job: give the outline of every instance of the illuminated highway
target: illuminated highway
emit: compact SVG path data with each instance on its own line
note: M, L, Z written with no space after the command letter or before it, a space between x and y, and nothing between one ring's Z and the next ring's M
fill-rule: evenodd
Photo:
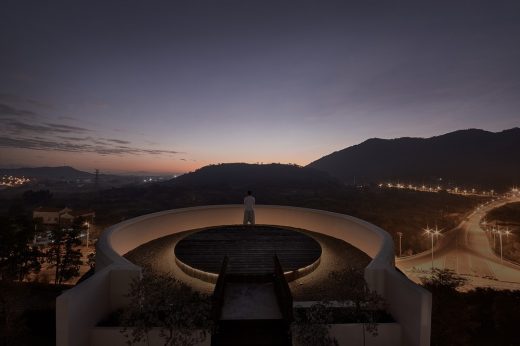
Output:
M468 280L466 289L477 287L490 287L504 289L520 289L520 266L501 259L494 254L485 231L481 227L480 222L487 212L504 204L520 201L520 197L509 197L511 198L498 200L474 211L456 228L444 233L434 247L433 266L442 269L446 268L454 271ZM432 267L431 249L419 254L403 258L396 259L396 266L415 282L420 282L420 277L428 275ZM502 241L506 241L504 236Z

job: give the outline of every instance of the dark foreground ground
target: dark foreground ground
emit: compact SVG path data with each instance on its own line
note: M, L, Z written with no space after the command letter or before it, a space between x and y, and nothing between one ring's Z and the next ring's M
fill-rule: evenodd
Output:
M67 286L38 283L14 282L0 281L0 345L55 345L55 300Z

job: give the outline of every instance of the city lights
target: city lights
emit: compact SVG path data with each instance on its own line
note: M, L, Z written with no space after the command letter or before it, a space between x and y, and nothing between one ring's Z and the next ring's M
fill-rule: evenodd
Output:
M497 195L494 189L488 190L479 190L475 188L462 188L458 187L450 188L444 188L440 185L428 186L424 184L420 185L408 184L396 183L389 182L385 183L379 183L378 186L380 188L389 188L406 189L415 191L435 193L439 192L444 191L451 194L455 194L469 196L469 195L485 197L492 197ZM511 189L511 194L518 194L519 190L515 187Z
M0 180L0 186L9 187L15 187L22 186L22 185L30 183L31 181L29 178L12 176L3 176Z

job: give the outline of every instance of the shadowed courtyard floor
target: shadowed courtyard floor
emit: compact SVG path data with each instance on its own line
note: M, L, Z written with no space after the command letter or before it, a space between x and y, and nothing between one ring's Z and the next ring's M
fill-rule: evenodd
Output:
M175 254L178 260L191 267L206 272L218 274L221 269L223 258L227 255L229 260L227 268L227 274L243 274L254 275L269 274L273 272L273 258L276 254L285 272L301 269L316 263L321 255L321 247L317 241L304 233L289 228L261 225L248 226L236 225L212 227L189 235L178 242L175 247Z
M297 229L302 233L311 237L319 243L322 251L320 264L314 271L303 277L289 283L290 288L295 301L305 301L327 299L340 299L338 288L334 286L328 278L330 272L342 270L351 267L364 269L372 259L368 255L351 245L338 239L308 231ZM176 264L174 250L177 243L184 238L201 230L193 230L160 238L142 245L126 254L125 257L133 263L140 266L149 266L156 270L169 273L178 279L188 284L198 291L209 293L213 291L215 285L192 277L183 272Z

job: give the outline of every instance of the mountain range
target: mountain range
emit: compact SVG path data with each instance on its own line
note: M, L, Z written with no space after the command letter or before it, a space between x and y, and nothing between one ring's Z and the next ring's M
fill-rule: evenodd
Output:
M279 164L257 164L235 163L229 163L227 164L209 165L192 172L171 180L167 184L174 186L181 186L185 187L196 186L197 188L214 187L245 190L252 189L299 189L303 187L306 189L333 189L342 185L341 182L327 173L316 169L293 165Z
M462 186L489 187L507 187L520 183L520 128L514 128L496 133L477 129L461 130L429 138L409 138L385 139L373 138L364 142L330 154L310 163L307 167L323 170L347 184L362 183L377 183L389 180L394 181L422 183L440 182L444 184L458 184Z
M416 138L406 137L394 139L384 139L374 138L325 156L304 167L291 165L273 164L261 165L238 163L223 164L206 166L172 180L166 184L181 186L221 186L240 189L269 187L298 188L304 186L317 189L324 188L334 188L340 185L369 184L391 181L463 186L468 187L490 187L505 188L520 184L520 128L513 128L496 133L477 129L461 130L429 138ZM68 180L93 178L95 174L82 171L67 166L30 168L0 169L0 175L11 175L31 177L41 179ZM110 175L99 175L106 177L117 177Z
M0 175L4 175L23 176L31 178L43 179L62 180L67 180L82 179L93 178L94 174L78 170L72 167L68 166L61 166L57 167L46 167L24 168L18 168L0 169Z

